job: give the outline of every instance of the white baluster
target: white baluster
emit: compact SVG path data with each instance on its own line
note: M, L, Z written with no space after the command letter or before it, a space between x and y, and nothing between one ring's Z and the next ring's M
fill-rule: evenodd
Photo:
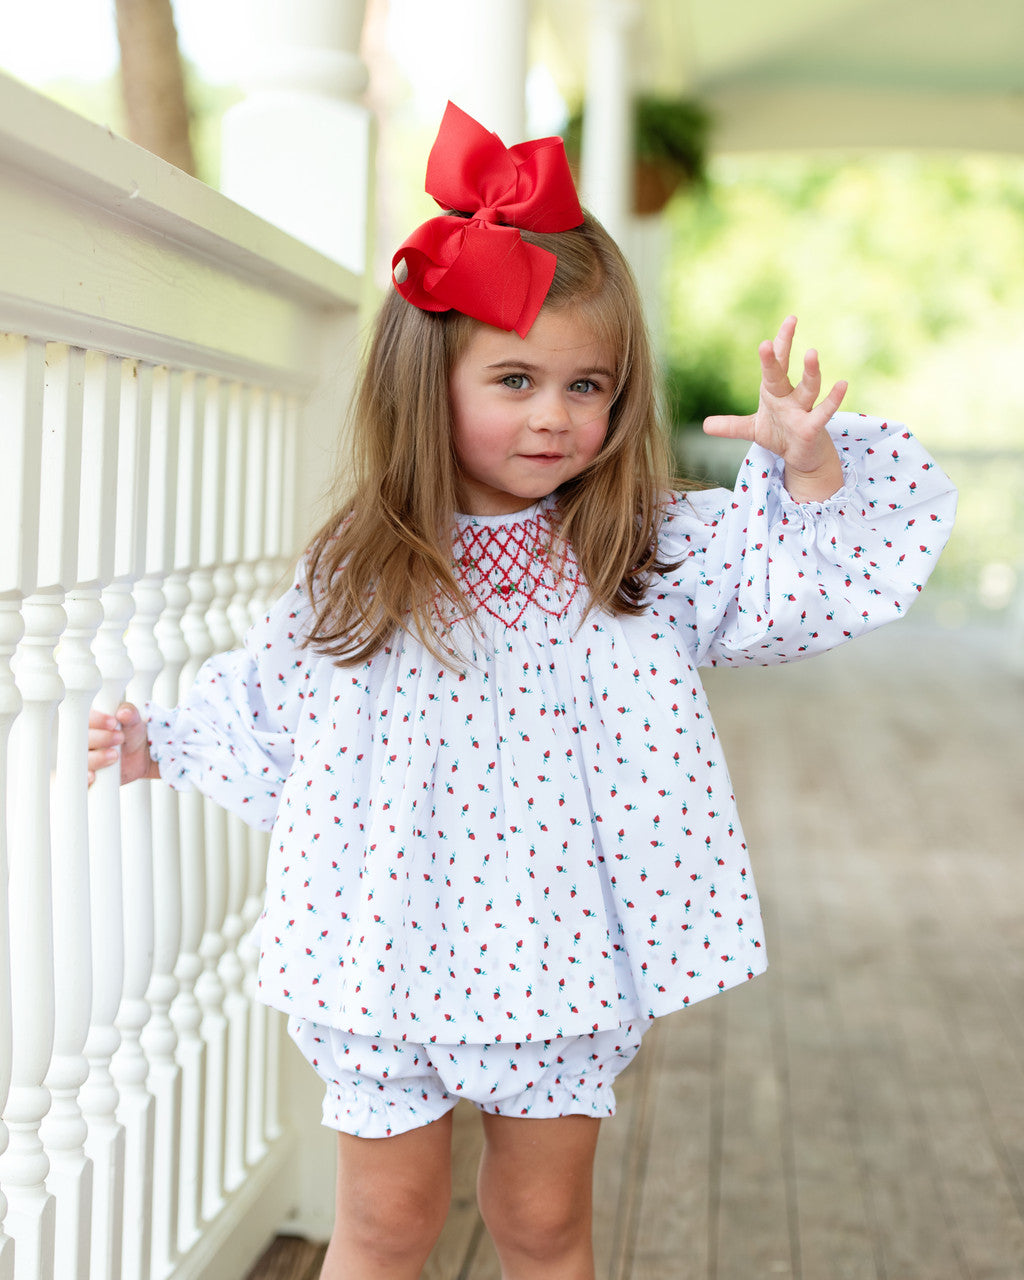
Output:
M125 788L120 797L126 851L123 872L126 953L123 997L117 1023L123 1039L112 1068L121 1095L118 1115L127 1130L124 1250L124 1280L147 1280L157 1256L157 1274L169 1265L165 1224L177 1201L176 1193L168 1199L166 1169L176 1166L176 1108L162 1068L170 1058L172 1082L176 1077L173 1028L169 1047L162 1043L160 1026L150 1037L151 991L160 988L155 969L164 957L158 946L160 916L176 909L175 894L156 893L156 845L153 817L161 810L148 783ZM150 700L165 661L155 633L164 609L163 579L173 559L175 506L180 422L181 376L161 367L153 372L146 499L145 574L134 589L136 609L125 639L134 672L127 691L128 700L141 707ZM147 1054L154 1047L161 1062L152 1068ZM174 952L166 963L173 966ZM166 1002L161 1011L166 1022Z
M91 1072L80 1097L90 1127L86 1150L94 1164L94 1187L91 1280L119 1280L122 1273L126 1134L117 1114L119 1096L110 1066L121 1041L116 1022L123 992L124 968L124 915L121 820L118 770L102 770L90 792L91 910L93 922L93 1016L86 1047ZM135 608L130 588L143 571L146 530L146 508L153 373L151 366L127 361L120 364L121 379L115 505L113 515L113 580L102 592L104 618L94 647L103 682L97 706L112 713L123 699L133 672L124 637Z
M178 957L173 976L178 979L178 992L170 1011L178 1039L178 1060L182 1073L182 1123L180 1127L180 1195L178 1207L178 1244L183 1253L193 1246L202 1230L202 1167L206 1113L206 1047L200 1033L202 1012L196 998L196 981L203 970L199 950L206 917L205 799L196 791L185 791L178 798L179 828L179 862L182 910ZM178 463L178 499L174 565L187 575L189 600L181 620L188 657L174 702L191 687L200 666L211 653L205 618L212 591L208 575L193 572L198 561L206 487L204 483L204 427L206 383L193 379L183 388Z
M89 794L89 834L91 854L91 915L94 922L92 958L93 972L93 1012L85 1051L90 1065L89 1077L81 1092L81 1104L90 1128L85 1150L94 1163L94 1188L91 1280L116 1280L121 1275L125 1160L125 1131L117 1116L119 1097L110 1067L121 1040L115 1021L122 997L124 959L122 862L118 769L101 770ZM128 584L115 582L102 591L104 618L94 647L103 682L97 705L112 712L123 699L131 670L124 643L124 635L134 609Z
M170 1013L178 1035L178 1059L182 1069L181 1194L179 1205L179 1239L181 1251L186 1251L200 1234L203 1217L202 1211L206 1068L206 1047L200 1032L202 1011L196 997L195 985L204 967L199 952L204 929L206 910L204 798L194 789L179 795L180 831L181 923L180 947L175 973L179 988ZM182 690L189 689L202 662L212 653L204 615L213 591L206 572L197 572L189 575L189 602L181 622L189 657L182 675Z
M53 1103L40 1129L51 1165L48 1186L56 1205L55 1266L57 1276L87 1274L89 1262L93 1176L91 1163L85 1152L86 1126L77 1095L89 1072L84 1050L91 1013L91 922L81 903L89 901L88 802L83 758L89 707L101 684L90 646L103 616L97 588L67 603L68 626L56 657L67 694L60 707L56 770L51 798L55 1001L54 1051L46 1083ZM40 571L48 582L73 582L79 574L86 352L51 343L47 349L46 390L42 462L47 510L40 524ZM90 385L95 380L95 362L90 365Z
M292 552L291 530L285 536L285 517L295 498L284 489L294 481L291 472L294 462L293 451L287 447L291 432L288 420L288 405L281 393L272 393L268 405L265 481L265 513L257 554L259 558L279 556L284 551Z
M120 1096L118 1115L126 1131L126 1169L123 1280L148 1280L151 1264L156 1105L148 1086L148 1066L142 1038L151 1014L147 996L152 974L155 921L151 787L147 783L122 790L121 806L126 856L122 867L125 910L125 968L122 1001L116 1022L123 1040L112 1065ZM182 397L182 376L159 367L152 374L151 410L147 423L149 442L147 469L142 478L145 497L145 542L136 567L147 572L135 588L136 611L125 637L134 672L126 693L130 701L142 706L152 698L155 681L164 663L154 632L163 608L162 576L173 556L174 514Z
M153 811L151 784L142 781L122 789L120 796L124 847L122 882L125 917L125 967L122 998L116 1024L122 1040L111 1067L119 1095L118 1118L126 1130L126 1169L122 1274L125 1280L148 1280L151 1269L156 1153L156 1098L148 1086L150 1071L144 1036L152 1014L147 996L151 985L155 943L157 900L154 890ZM148 574L134 589L135 609L125 639L134 672L127 689L128 700L141 707L152 698L154 682L163 665L163 656L156 642L155 629L165 604L160 576ZM167 1159L167 1152L160 1151L160 1161Z
M11 730L6 799L8 858L11 1059L6 1114L9 1144L0 1163L0 1178L9 1199L5 1227L14 1240L19 1269L34 1277L52 1275L55 1204L43 1185L49 1167L38 1129L51 1101L43 1084L52 1048L54 1009L53 993L49 787L53 714L62 691L52 651L65 621L58 591L34 597L23 606L24 635L13 665L25 708ZM0 579L8 601L38 588L39 577L44 422L45 348L41 343L12 335L0 335L0 419L4 424L5 463L0 469Z
M302 427L302 409L296 397L289 397L283 404L282 457L279 485L282 497L280 518L281 522L278 540L270 550L270 554L291 557L304 546L313 533L309 511L302 511L302 528L298 527L297 497L299 484L299 438Z
M0 816L0 1167L8 1144L8 1129L2 1117L11 1078L12 1038L8 896L7 821L6 812ZM24 629L18 600L0 601L0 798L7 794L7 749L10 726L21 708L21 699L11 669L11 660ZM4 1224L7 1213L7 1199L0 1186L0 1280L14 1280L14 1241L6 1232Z
M15 1240L19 1271L33 1280L52 1280L56 1204L44 1185L50 1166L40 1139L40 1124L51 1103L44 1081L50 1062L54 1032L50 820L50 777L56 708L64 691L53 653L67 619L58 594L29 596L22 609L26 629L13 665L24 708L13 728L8 812L10 817L9 872L13 1051L11 1088L5 1113L11 1140L3 1162L3 1180L9 1201L8 1227Z
M228 1037L223 984L217 969L225 947L223 928L227 902L227 840L228 816L224 810L208 801L204 806L206 889L204 931L198 950L204 966L196 985L196 996L202 1010L201 1034L206 1046L206 1119L204 1137L203 1212L209 1220L221 1210L224 1200L226 1115L228 1095ZM204 387L202 502L200 521L198 558L203 567L203 595L210 595L205 618L206 636L195 635L204 653L230 649L233 639L226 612L234 587L231 571L219 567L224 557L226 512L229 504L228 490L227 427L229 393L226 388L209 379Z
M152 789L154 892L159 909L155 912L153 970L147 997L151 1012L150 1020L143 1032L143 1043L149 1062L148 1086L156 1101L156 1124L153 1202L153 1271L157 1277L169 1274L179 1255L180 1146L182 1123L182 1071L177 1059L178 1036L170 1011L179 989L175 971L181 940L181 897L179 796L163 784ZM165 608L155 629L164 664L155 682L154 696L161 705L170 706L178 701L181 672L189 656L180 623L189 598L185 575L177 572L166 579L163 589Z
M67 693L60 709L57 762L53 802L54 944L56 1013L54 1054L47 1080L53 1102L42 1131L51 1166L48 1187L55 1194L57 1210L56 1276L87 1276L90 1257L93 1167L86 1154L87 1127L78 1096L90 1069L84 1051L89 1030L92 1002L92 932L89 914L82 906L90 901L90 875L87 790L82 754L86 740L89 709L102 684L91 646L104 616L98 590L70 594L65 602L68 624L59 650L59 669Z

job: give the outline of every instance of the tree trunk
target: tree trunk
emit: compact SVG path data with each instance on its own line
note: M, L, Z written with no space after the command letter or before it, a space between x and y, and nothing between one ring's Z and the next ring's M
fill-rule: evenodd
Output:
M181 61L170 0L116 0L117 25L121 56L122 85L129 138L189 173L196 171L189 135L189 115L186 103Z

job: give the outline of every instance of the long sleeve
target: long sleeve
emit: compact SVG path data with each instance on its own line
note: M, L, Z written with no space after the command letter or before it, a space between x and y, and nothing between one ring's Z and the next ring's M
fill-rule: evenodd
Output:
M667 572L652 593L653 613L688 631L698 664L773 663L801 658L832 647L903 614L920 593L952 529L957 492L942 471L902 424L841 412L829 424L843 464L844 486L824 503L798 503L783 489L783 462L757 445L748 452L733 492L715 490L680 496L668 514L660 545L663 560L680 562L678 570Z
M201 668L191 689L180 705L170 710L151 703L146 708L151 755L159 762L161 777L177 790L195 787L254 826L268 829L273 825L284 781L293 766L298 732L313 703L317 655L300 647L303 623L309 606L303 583L296 583L248 633L242 648L212 657Z

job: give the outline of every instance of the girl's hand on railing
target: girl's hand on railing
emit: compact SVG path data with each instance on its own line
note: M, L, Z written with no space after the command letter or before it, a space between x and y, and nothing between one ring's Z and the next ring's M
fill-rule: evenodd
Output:
M89 717L88 750L88 780L91 787L99 770L113 765L120 755L121 769L121 785L143 778L159 778L159 765L150 758L145 724L136 706L124 702L113 716L93 709Z

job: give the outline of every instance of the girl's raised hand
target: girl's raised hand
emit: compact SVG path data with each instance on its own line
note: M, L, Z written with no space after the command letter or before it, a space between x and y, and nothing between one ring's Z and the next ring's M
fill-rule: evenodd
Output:
M88 748L88 782L92 785L99 770L113 765L120 755L121 785L142 778L159 778L159 770L149 753L146 726L137 708L133 704L123 703L113 716L93 709L89 717Z
M796 501L823 501L842 487L843 479L838 453L825 427L842 403L848 383L838 381L820 403L815 404L821 388L821 373L816 350L806 352L801 380L795 387L789 380L789 362L797 320L793 315L784 320L774 341L764 341L759 348L762 376L757 413L747 416L717 415L706 419L703 428L708 435L750 440L770 450L785 461L785 487Z

